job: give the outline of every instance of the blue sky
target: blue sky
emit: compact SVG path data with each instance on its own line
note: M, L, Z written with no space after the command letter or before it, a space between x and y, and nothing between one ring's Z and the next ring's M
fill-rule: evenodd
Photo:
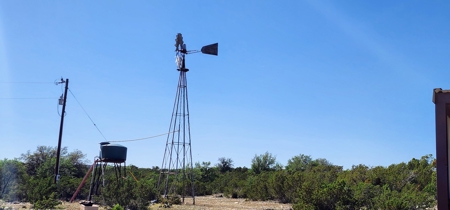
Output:
M61 78L69 78L69 88L108 140L134 139L166 133L169 126L178 78L175 61L175 35L181 32L188 49L199 49L204 45L219 42L219 57L197 54L188 55L186 60L191 121L193 162L211 161L214 165L219 157L232 158L236 166L250 166L252 158L267 151L273 154L281 164L286 165L288 159L300 154L310 155L314 158L325 158L334 164L349 168L353 165L386 166L435 153L434 105L431 100L433 87L450 88L450 64L448 60L450 56L450 3L446 1L180 1L0 1L0 131L1 147L0 158L15 158L29 150L34 151L38 145L57 146L60 118L56 101L63 91L52 82ZM91 161L98 154L99 144L104 139L69 92L62 145L72 150L78 149L83 151ZM161 166L166 140L164 136L143 141L121 143L129 149L127 163L142 167ZM17 99L13 98L47 98L43 99Z

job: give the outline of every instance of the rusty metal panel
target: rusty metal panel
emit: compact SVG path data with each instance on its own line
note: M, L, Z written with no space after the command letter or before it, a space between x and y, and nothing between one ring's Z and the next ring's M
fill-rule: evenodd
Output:
M436 88L438 89L434 89L433 96L433 101L435 104L436 135L436 148L437 170L437 185L438 209L450 209L449 202L449 170L448 164L449 160L448 152L450 148L448 142L450 139L449 127L450 125L450 91Z

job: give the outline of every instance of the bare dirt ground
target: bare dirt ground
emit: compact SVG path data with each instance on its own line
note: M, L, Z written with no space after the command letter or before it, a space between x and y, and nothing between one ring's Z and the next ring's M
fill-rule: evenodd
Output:
M235 199L223 197L207 196L195 196L196 205L192 205L192 198L186 198L184 204L185 205L173 205L171 209L201 210L233 210L246 209L263 210L274 209L285 210L292 209L292 204L284 204L273 201L247 201L244 199ZM0 208L14 210L20 210L31 209L32 205L28 203L9 203L0 201ZM59 209L76 210L80 210L80 204L77 202L70 203L68 202L63 202L60 206L56 207ZM149 206L151 210L166 209L157 204ZM99 210L106 210L106 207L100 207Z
M172 209L200 210L216 210L251 209L260 210L277 209L281 209L285 210L292 209L292 204L284 204L273 201L247 201L244 199L235 199L222 197L208 196L199 196L195 198L196 203L194 206L192 203L192 198L186 198L184 204L185 205L173 205ZM158 209L165 209L160 206L159 208L160 204L155 204L151 206L151 210Z
M5 210L23 210L32 209L32 204L29 203L15 202L14 203L6 202L0 200L0 209L2 208ZM63 203L55 208L59 210L65 209L70 210L80 210L80 204L77 202L70 203L68 202L61 202ZM98 209L101 210L105 210L107 209L102 207Z
M0 208L7 210L12 210L12 209L16 210L23 209L30 209L32 205L28 203L14 202L15 203L5 202L2 200L0 200Z
M196 205L193 205L192 198L185 198L185 205L173 205L171 209L201 210L231 210L248 209L263 210L274 209L285 210L292 209L292 204L284 204L273 201L247 201L244 199L235 199L223 197L207 196L195 196ZM20 210L31 209L32 205L28 203L11 203L0 201L0 208L12 210ZM80 209L80 204L77 202L70 203L68 202L62 202L62 205L57 206L57 209L78 210ZM150 206L150 210L165 209L160 204L154 204ZM100 207L99 210L105 210L109 208L104 207Z

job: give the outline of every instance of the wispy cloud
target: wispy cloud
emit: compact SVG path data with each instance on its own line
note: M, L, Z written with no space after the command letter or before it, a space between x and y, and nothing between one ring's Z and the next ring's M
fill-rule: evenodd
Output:
M392 76L396 76L403 80L408 81L414 84L415 82L420 81L424 82L424 78L428 82L432 82L416 70L417 68L410 59L409 59L400 51L394 47L387 41L384 39L381 31L377 31L368 24L354 18L350 17L333 6L331 2L317 1L312 0L308 2L317 12L321 14L329 21L334 24L345 34L355 41L359 45L377 58L380 62L385 64L390 71Z

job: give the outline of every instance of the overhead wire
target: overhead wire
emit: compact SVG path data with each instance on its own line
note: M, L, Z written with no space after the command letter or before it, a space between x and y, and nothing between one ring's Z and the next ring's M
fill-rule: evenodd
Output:
M7 98L0 98L1 99L21 99L32 100L36 99L41 100L56 99L58 98L50 97L37 98L33 98L29 97L31 98L25 97L9 97Z
M16 99L23 100L44 100L57 99L53 97L0 97L0 99L5 100L18 100ZM45 84L54 83L52 82L10 82L0 81L0 84Z
M106 138L95 123L87 112L78 100L73 93L69 87L68 89L69 91L74 98L75 100L79 105L90 120L105 140L105 141L112 142L125 142L138 141L145 140L162 136L177 132L180 130L178 130L169 132L157 135L142 138L123 140L118 140L108 141Z
M54 83L52 82L1 82L0 80L0 84L15 84L19 83L28 84L41 84Z
M79 101L78 100L73 93L69 87L68 89L69 91L79 105L90 120L96 128L98 131L107 142L107 140L106 138L97 126L90 116L86 111Z
M86 115L90 120L97 130L106 141L107 141L106 137L104 135L98 127L76 97L73 93L69 87L68 89L69 91L74 98L75 100L82 109ZM174 131L152 136L141 138L124 140L120 140L108 141L109 142L122 142L139 141L158 137L166 135L173 133L178 132L178 130ZM7 99L9 100L14 99L35 100L33 99L44 100L50 100L57 99L59 98L49 97L39 97L35 98L19 97L10 97L8 98L0 98L0 100L3 100ZM48 83L58 84L55 79L55 82L4 82L0 81L0 84L21 84L19 83L26 84L50 84ZM57 108L58 115L62 115L59 111L59 103L58 101ZM63 93L63 88L61 85L61 90Z
M166 135L172 133L178 132L180 130L176 130L176 131L169 132L153 136L141 138L135 139L125 140L121 140L107 141L110 142L124 142L137 141L149 139L158 137Z

